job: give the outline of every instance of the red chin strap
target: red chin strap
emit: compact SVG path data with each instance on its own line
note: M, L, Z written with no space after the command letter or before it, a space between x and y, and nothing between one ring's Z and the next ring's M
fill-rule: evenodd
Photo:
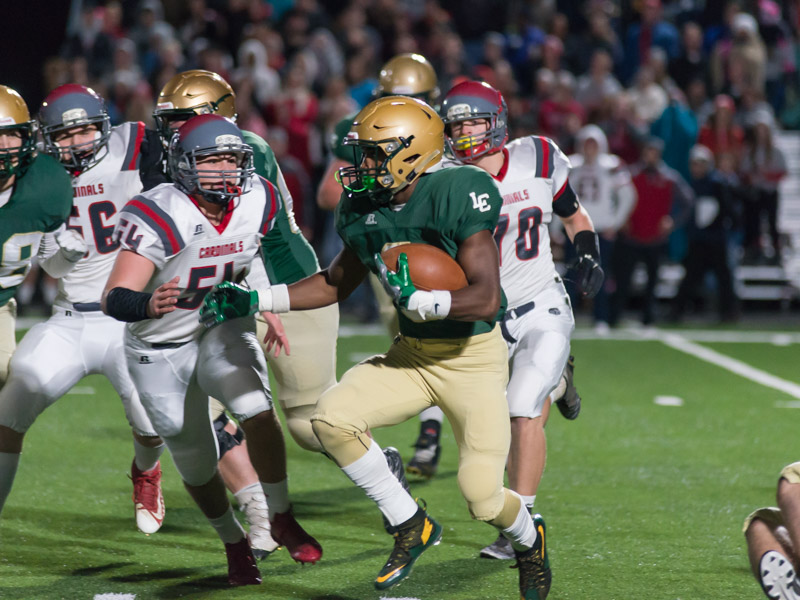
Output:
M236 193L235 194L236 197L241 196L242 192L242 187L238 186L228 185L227 184L225 188L227 193L232 194Z

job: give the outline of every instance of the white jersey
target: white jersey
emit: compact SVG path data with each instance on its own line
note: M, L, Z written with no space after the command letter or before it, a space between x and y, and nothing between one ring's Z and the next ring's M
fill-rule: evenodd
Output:
M140 154L139 145L144 134L145 124L130 122L112 128L105 156L93 167L73 179L73 206L71 215L66 226L81 233L89 249L69 273L58 280L58 291L55 304L68 309L74 304L97 305L98 311L102 292L114 263L120 244L114 239L113 232L119 218L119 213L129 200L142 190L138 169ZM39 256L45 258L59 251L55 233L45 234Z
M616 231L623 225L633 207L635 199L635 192L629 171L619 157L609 154L600 154L594 164L585 164L583 155L577 154L569 157L573 167L570 173L570 181L582 204L590 215L596 231L600 232L608 230Z
M503 150L505 161L499 173L493 178L504 200L494 235L500 254L500 270L501 284L508 300L508 307L513 308L528 303L557 277L550 247L549 224L552 220L554 202L575 198L568 181L570 161L553 141L546 137L529 136L509 142ZM445 168L459 164L448 160L441 165Z
M238 199L234 209L228 212L219 227L212 225L189 196L182 192L173 184L162 184L132 199L123 209L115 233L122 249L134 251L152 262L157 269L143 291L150 292L177 276L179 294L176 310L158 319L150 319L127 324L129 332L141 341L148 343L182 343L199 338L202 331L198 311L206 294L215 285L224 281L241 281L247 273L253 260L261 260L261 238L272 228L277 211L282 209L282 199L277 189L264 178L254 175L251 190Z

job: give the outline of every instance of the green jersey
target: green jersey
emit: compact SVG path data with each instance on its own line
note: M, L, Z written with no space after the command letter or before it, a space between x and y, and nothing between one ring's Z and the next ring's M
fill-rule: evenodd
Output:
M297 226L295 221L289 192L278 166L273 152L265 140L256 134L248 131L243 131L244 141L253 148L255 172L269 181L278 188L283 196L283 209L276 216L275 225L267 235L261 238L266 270L271 282L290 284L318 271L319 265L314 251Z
M358 113L353 113L340 120L335 127L331 142L331 151L335 157L351 164L354 164L354 146L345 146L343 142L349 131L355 118ZM356 156L360 157L360 151L356 150Z
M73 190L70 176L58 161L50 156L38 154L22 177L17 178L8 202L0 208L0 294L0 306L4 306L13 296L30 268L32 259L38 252L43 235L58 229L70 216L73 200Z
M377 274L373 256L389 246L403 242L431 244L445 251L455 259L460 243L481 230L494 231L502 204L502 199L490 174L474 166L460 166L421 175L409 200L397 211L393 205L377 206L365 198L352 198L344 194L336 210L336 224L338 232L347 247L357 254L362 263ZM497 317L491 321L470 322L447 319L420 323L412 322L398 309L401 334L418 338L463 338L487 332L493 328ZM503 306L498 318L504 309L505 299L503 295Z

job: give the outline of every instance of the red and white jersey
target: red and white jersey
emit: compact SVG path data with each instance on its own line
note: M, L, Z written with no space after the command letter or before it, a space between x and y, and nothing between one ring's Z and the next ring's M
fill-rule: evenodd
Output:
M503 199L503 203L494 237L499 249L501 284L508 300L508 306L512 308L529 302L552 281L557 274L551 253L548 226L553 216L553 203L567 192L572 194L567 182L571 166L568 158L549 137L529 136L516 139L506 145L502 151L506 160L494 179ZM457 164L447 159L443 164L445 168Z
M119 249L119 243L114 239L113 234L121 210L131 198L142 190L139 174L140 143L146 126L140 122L130 122L112 128L104 155L98 163L72 180L74 197L72 212L66 226L79 232L87 243L88 251L69 273L59 280L55 304L69 309L75 303L87 304L100 302L101 295ZM53 232L45 235L39 255L46 258L59 249Z
M570 173L570 182L581 202L591 218L596 231L617 230L623 225L633 207L635 196L635 192L629 171L619 157L611 154L600 154L592 165L585 163L583 155L577 154L569 157L573 167Z
M182 343L198 338L202 331L198 311L206 295L213 286L224 281L241 281L247 273L253 260L261 260L261 239L273 226L276 214L282 209L282 199L277 189L264 178L254 175L250 191L233 201L221 224L217 226L211 224L192 199L173 184L162 184L134 198L123 208L115 233L123 249L134 251L152 262L157 268L144 290L148 293L177 276L179 294L176 310L158 319L150 319L127 324L129 332L142 341L149 343Z

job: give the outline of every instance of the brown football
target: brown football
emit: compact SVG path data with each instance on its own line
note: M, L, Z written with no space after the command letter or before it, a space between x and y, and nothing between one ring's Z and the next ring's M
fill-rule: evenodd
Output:
M404 252L407 256L411 280L418 289L427 291L434 290L444 290L453 291L465 287L468 283L464 272L458 263L446 252L432 245L419 243L409 243L392 247L382 252L381 256L388 269L396 272L398 256Z

